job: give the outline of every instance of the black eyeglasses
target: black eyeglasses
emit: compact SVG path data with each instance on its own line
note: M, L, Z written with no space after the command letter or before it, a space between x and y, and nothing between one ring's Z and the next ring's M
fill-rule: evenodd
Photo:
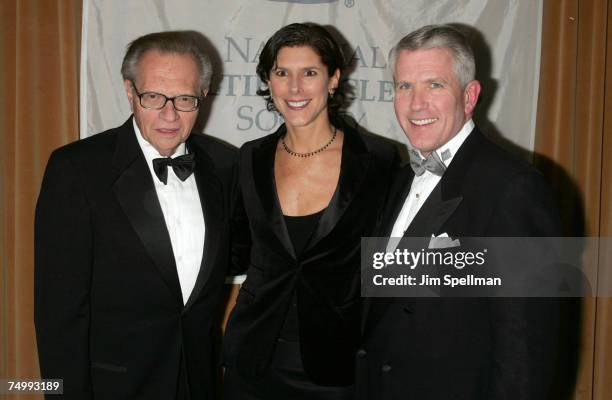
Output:
M169 100L171 101L176 111L189 112L194 111L198 109L202 100L202 97L187 95L180 95L172 97L168 97L163 94L154 92L149 92L139 93L138 90L133 82L130 82L139 99L140 105L144 108L158 110L163 108Z

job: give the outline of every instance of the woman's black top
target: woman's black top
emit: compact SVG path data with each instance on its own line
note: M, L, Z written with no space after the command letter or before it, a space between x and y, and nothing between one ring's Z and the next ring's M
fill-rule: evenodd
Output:
M321 216L324 210L322 210L314 214L302 216L290 216L284 215L284 220L291 240L296 254L300 255L308 242L310 237L314 231ZM299 341L297 305L297 296L294 294L282 328L278 338L288 341L295 342Z

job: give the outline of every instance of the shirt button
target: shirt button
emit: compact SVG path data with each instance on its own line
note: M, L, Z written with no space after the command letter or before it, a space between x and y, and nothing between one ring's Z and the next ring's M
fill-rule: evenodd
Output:
M367 352L363 349L359 349L357 352L357 356L360 358L364 358L367 354Z
M390 369L392 369L390 365L386 364L384 364L381 369L382 369L382 372L388 372L392 370Z
M415 196L417 199L420 198L420 194L418 193L416 193Z

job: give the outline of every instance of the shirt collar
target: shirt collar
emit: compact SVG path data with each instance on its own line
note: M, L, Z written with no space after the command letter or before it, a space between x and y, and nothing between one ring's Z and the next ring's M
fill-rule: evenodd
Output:
M459 132L445 144L439 148L435 150L440 158L444 163L448 167L457 152L465 140L469 135L475 126L474 121L470 118L463 126Z
M152 165L152 160L156 158L160 158L164 157L143 137L141 132L134 118L133 119L133 126L136 137L145 157L146 160L149 165ZM178 146L174 152L171 157L174 158L186 154L186 147L184 142Z

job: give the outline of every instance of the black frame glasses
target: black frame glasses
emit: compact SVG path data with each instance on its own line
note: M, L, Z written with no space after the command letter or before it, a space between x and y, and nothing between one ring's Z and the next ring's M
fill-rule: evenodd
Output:
M146 109L160 110L164 108L169 100L171 101L175 110L183 112L192 112L198 110L202 102L203 96L183 95L178 95L173 97L169 97L163 94L156 92L146 92L140 93L136 87L133 81L130 82L139 100L141 106ZM154 95L159 96L164 99L163 103L159 107L145 106L143 103L143 97L149 95ZM182 99L186 98L194 100L194 104L191 108L177 107L176 99Z

